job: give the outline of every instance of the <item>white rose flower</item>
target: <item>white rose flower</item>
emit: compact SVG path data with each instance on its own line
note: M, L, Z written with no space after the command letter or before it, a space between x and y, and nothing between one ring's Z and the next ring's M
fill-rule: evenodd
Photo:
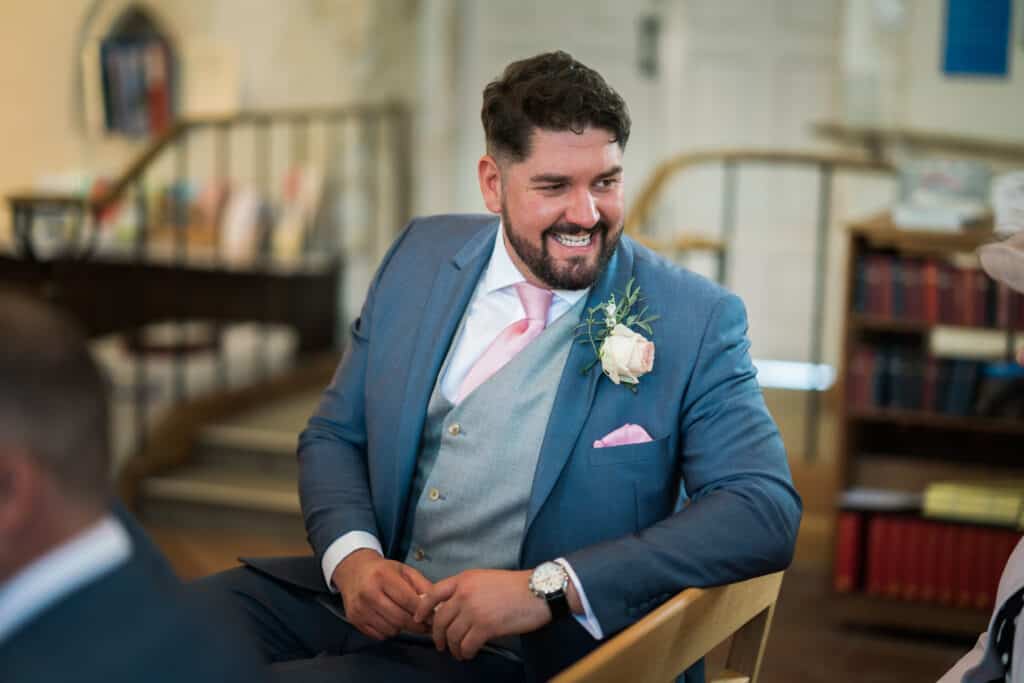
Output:
M652 369L654 358L654 344L638 333L621 324L617 324L604 340L599 353L603 371L614 383L638 384L640 377Z

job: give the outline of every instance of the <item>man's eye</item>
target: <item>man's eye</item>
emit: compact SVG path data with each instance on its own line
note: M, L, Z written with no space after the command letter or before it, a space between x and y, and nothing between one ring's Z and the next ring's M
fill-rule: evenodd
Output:
M613 187L619 183L619 178L606 178L598 181L598 186L605 189Z
M539 190L540 189L543 191L556 191L562 189L565 185L562 183L558 183L556 184L552 184L540 186Z

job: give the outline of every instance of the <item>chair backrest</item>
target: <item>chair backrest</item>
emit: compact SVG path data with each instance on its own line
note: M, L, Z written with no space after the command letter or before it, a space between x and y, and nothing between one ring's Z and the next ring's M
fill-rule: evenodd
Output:
M779 572L745 581L707 589L693 588L685 590L552 679L552 683L618 683L622 681L665 682L671 681L727 638L732 637L725 669L708 679L717 683L756 682L783 574Z

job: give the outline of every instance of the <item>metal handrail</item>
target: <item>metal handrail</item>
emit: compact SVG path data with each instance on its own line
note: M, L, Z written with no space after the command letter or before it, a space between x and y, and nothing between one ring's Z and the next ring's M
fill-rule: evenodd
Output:
M835 172L893 174L897 169L887 161L860 156L811 151L776 150L749 148L693 151L676 155L659 164L638 193L625 222L625 231L651 246L671 252L692 249L714 253L717 261L717 279L724 283L728 278L729 248L735 236L736 203L738 188L737 169L742 165L765 164L775 166L811 167L818 172L820 179L818 186L815 268L815 281L812 290L811 361L816 367L821 365L824 316L824 287L827 274L833 187ZM701 236L686 235L667 242L644 235L643 230L658 201L666 191L670 180L687 170L710 165L721 165L723 169L721 236L718 241ZM808 460L814 460L817 448L817 432L820 407L820 391L809 391L807 400L808 418L806 438Z

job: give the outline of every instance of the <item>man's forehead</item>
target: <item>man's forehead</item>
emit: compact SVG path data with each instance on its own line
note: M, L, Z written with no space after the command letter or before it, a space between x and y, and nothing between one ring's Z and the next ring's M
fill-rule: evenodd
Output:
M603 173L615 167L621 167L623 157L622 150L612 132L598 128L588 128L579 133L570 130L558 131L536 128L532 134L526 157L519 161L513 161L511 165L520 167L520 170L528 169L530 173L541 172L557 172L560 168L568 170L583 163L596 173Z

